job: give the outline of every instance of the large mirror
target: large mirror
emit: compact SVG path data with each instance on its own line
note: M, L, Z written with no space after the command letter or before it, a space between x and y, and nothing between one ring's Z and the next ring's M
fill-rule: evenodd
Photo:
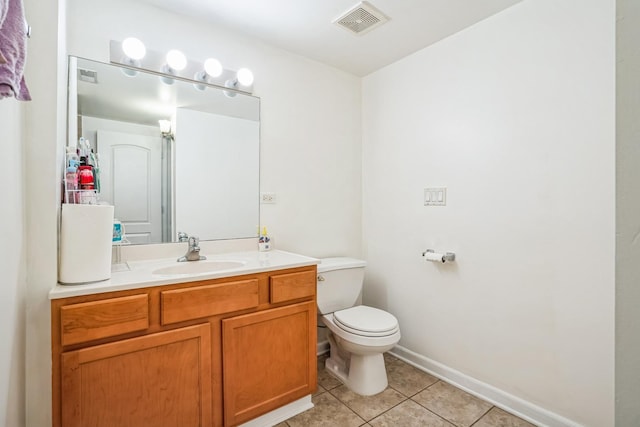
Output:
M99 200L114 205L116 218L123 223L127 241L134 244L177 242L181 233L197 236L203 240L257 237L259 221L259 98L241 93L230 92L214 86L177 79L167 79L159 75L70 56L69 67L69 134L67 152L80 151L83 146L97 154L99 181L95 185ZM166 121L163 130L158 121Z

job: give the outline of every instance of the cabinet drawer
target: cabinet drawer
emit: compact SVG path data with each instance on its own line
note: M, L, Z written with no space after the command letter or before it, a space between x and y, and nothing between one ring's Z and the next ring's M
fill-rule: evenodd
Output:
M149 327L149 313L148 298L147 293L129 296L69 305L61 307L61 338L63 346L114 336L131 332L144 330Z
M313 297L316 292L316 275L315 271L305 271L301 272L278 275L270 276L270 303L278 303L303 298Z
M161 292L161 321L163 325L189 320L207 317L230 312L257 307L259 302L259 288L257 279L240 281L165 291Z

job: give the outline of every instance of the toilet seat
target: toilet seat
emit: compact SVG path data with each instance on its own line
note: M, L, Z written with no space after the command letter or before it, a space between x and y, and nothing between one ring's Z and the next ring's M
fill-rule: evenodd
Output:
M343 330L353 334L368 337L382 337L395 334L399 329L398 322L396 318L386 311L366 306L362 305L334 312L333 319L336 326Z

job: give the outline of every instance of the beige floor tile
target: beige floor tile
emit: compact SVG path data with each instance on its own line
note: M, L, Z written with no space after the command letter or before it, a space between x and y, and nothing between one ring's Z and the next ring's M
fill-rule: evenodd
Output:
M374 427L454 427L454 426L411 400L407 400L388 411L370 421L369 424Z
M403 362L398 359L386 364L387 373L389 386L393 388L408 397L410 397L429 386L437 382L438 379L429 374Z
M343 384L335 377L326 370L325 366L325 362L328 357L328 354L325 354L318 357L317 367L318 385L325 390L330 390Z
M414 396L412 399L426 408L456 425L460 427L468 427L476 421L490 409L492 405L444 382L440 381Z
M286 422L282 422L278 424L273 427L288 427L288 424Z
M324 392L311 399L314 404L314 408L310 409L285 421L289 427L360 427L366 422L329 393Z
M346 386L343 385L330 391L330 393L336 397L347 406L362 418L366 420L370 420L403 401L406 397L394 389L388 388L382 392L372 396L361 396L348 389Z
M511 414L497 407L494 407L477 422L472 427L534 427L534 425Z
M316 396L327 391L325 388L323 388L319 383L316 390L312 395L312 397Z
M399 361L399 359L389 353L384 353L383 355L385 363L386 364Z

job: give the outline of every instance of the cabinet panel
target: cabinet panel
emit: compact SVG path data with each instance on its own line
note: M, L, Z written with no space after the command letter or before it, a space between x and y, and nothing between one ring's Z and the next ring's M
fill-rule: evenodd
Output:
M309 394L315 391L317 381L316 362L316 301L312 301L240 316L223 320L223 340L224 414L225 426L234 426Z
M63 353L61 361L62 379L62 425L66 427L114 427L171 427L210 426L212 421L211 387L211 329L209 324L202 324Z
M270 303L279 303L302 298L306 298L314 296L316 292L316 275L315 271L303 271L303 272L275 275L270 277Z
M149 327L149 317L148 298L147 293L76 304L60 307L61 317L61 335L62 345L69 345L146 329Z
M194 319L202 318L245 309L257 307L259 302L258 279L247 280L165 291L161 292L161 317L163 325Z

